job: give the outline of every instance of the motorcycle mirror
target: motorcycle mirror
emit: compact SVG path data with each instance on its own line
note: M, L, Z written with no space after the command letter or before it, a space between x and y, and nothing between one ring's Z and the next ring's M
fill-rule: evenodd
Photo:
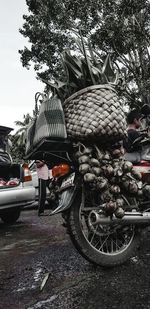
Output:
M141 109L141 113L145 116L146 116L150 115L150 106L148 104L144 104Z

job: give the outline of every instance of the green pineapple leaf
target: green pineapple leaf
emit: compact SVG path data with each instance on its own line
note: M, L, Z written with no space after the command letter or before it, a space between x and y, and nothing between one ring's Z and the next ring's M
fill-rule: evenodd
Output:
M75 55L71 55L70 51L67 51L67 50L63 52L63 58L67 61L73 65L71 66L73 66L78 70L82 69L81 68L81 61L79 57L78 59Z
M41 80L48 85L48 87L49 85L51 89L56 89L56 90L65 86L67 84L64 82L59 81L61 80L57 81L59 80L55 80L55 83L51 81L48 81L44 79Z
M103 55L98 51L94 49L91 45L90 41L83 37L81 32L73 31L77 34L75 40L78 50L76 54L74 53L72 54L70 50L66 49L61 55L62 63L62 75L60 80L51 81L47 81L43 80L50 88L53 93L58 95L63 102L67 97L80 90L87 87L93 85L106 84L110 84L119 87L118 80L118 74L114 72L110 56L111 55L107 55L104 62L102 61L104 53Z
M91 75L92 84L96 84L96 81L95 80L91 69L92 65L87 54L86 49L84 42L83 37L81 33L82 32L80 32L82 47L83 47L83 51L85 59L87 65L87 69L89 70L90 77Z
M108 83L110 82L114 83L114 82L116 78L116 74L115 74L113 69L112 66L110 55L108 54L105 60L104 64L102 68L102 74L104 74Z
M71 65L73 64L65 59L64 60L64 61L69 71L73 72L71 73L76 77L74 78L78 78L76 79L80 78L78 79L82 78L82 74L81 70L79 70L73 65Z
M91 58L92 61L96 68L98 66L97 57L95 57L94 52L91 45L90 41L88 39L88 48Z

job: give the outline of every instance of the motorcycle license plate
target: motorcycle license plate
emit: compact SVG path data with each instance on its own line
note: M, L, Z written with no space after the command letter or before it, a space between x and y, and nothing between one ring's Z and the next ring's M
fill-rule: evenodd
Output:
M61 185L61 189L67 188L74 185L74 183L75 173L72 173L72 174L67 177L67 178L63 180Z

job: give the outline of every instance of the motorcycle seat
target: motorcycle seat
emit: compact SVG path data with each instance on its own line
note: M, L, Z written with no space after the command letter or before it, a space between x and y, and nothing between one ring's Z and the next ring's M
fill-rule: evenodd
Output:
M130 162L136 164L134 163L139 163L141 160L141 156L139 152L130 152L132 153L126 152L124 156L125 160L130 161Z

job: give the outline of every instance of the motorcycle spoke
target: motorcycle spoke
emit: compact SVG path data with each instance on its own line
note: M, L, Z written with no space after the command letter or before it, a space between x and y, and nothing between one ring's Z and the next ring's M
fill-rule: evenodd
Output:
M123 233L124 232L120 230L113 232L107 233L101 236L102 232L99 226L97 225L94 230L90 231L87 224L87 219L85 220L84 233L85 235L88 240L88 241L96 250L100 251L105 254L114 254L120 251L125 250L123 249L127 246L131 239L133 235L133 232L132 234L130 229L129 229L126 231L127 235ZM85 227L86 225L86 229Z
M100 242L100 240L98 240L95 244L95 248L97 248ZM91 243L92 245L92 242Z
M91 240L91 244L95 236L97 228L99 227L97 225L95 232L95 234L94 232Z
M121 246L118 245L118 240L116 236L116 241L113 240L114 244L115 244L116 250L115 249L116 252L119 251L119 250Z
M99 236L98 238L96 234L96 238L97 242L95 245L95 246L99 251L101 247L101 250L104 251L103 249L104 245L105 242L104 237Z
M101 250L104 246L104 245L107 241L109 237L109 235L108 235L103 242L101 246L100 246L98 250L101 251Z
M96 225L96 226L89 224L89 215L90 211L94 208L89 206L90 207L81 207L80 210L80 222L82 231L89 244L96 250L106 255L113 255L123 251L129 246L134 236L134 233L133 226L124 226L118 225L112 226Z
M114 242L112 240L111 245L111 253L113 253L114 249L113 244Z

